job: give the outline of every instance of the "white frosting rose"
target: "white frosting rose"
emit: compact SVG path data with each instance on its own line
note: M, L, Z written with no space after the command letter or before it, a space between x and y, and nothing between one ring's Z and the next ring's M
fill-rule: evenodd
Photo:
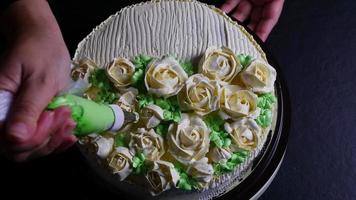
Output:
M127 91L127 92L121 95L116 104L124 110L128 112L134 112L137 104L136 96L133 92L129 91Z
M87 58L85 58L76 63L74 63L74 66L71 72L71 75L72 79L76 81L80 79L87 79L91 71L92 72L96 67L97 69L97 65L91 60Z
M125 87L131 84L131 80L133 75L135 71L135 67L133 63L127 59L119 57L120 58L115 58L113 62L108 66L107 71L107 72L109 79L113 82L115 86L119 88L121 87Z
M165 97L165 98L176 95L183 87L185 82L188 78L188 76L181 66L178 61L171 57L165 57L160 60L154 60L148 65L146 69L145 80L145 85L148 92L156 95L160 97Z
M272 92L274 88L274 83L276 79L276 72L274 68L267 63L261 60L255 60L240 74L242 82L254 92L261 93L265 93Z
M235 149L242 148L242 149L251 150L255 149L259 143L262 132L261 128L258 125L255 121L255 120L248 118L242 118L230 124L229 123L225 123L224 127L226 128L225 129L230 135L232 139L232 147L235 147Z
M95 153L98 157L103 159L107 157L113 149L114 143L114 139L111 137L104 137L99 135L93 134L91 134L81 139L81 143L86 145L84 146L91 152Z
M205 115L213 111L217 110L219 105L220 87L217 81L212 81L208 79L208 78L201 74L196 74L188 78L185 86L178 95L179 103L183 111L184 110L193 110L199 115Z
M226 47L219 48L215 47L209 47L206 51L204 55L201 59L199 65L199 72L205 75L213 80L219 80L224 81L230 83L240 71L241 71L242 67L233 51Z
M143 128L139 128L136 133L131 133L131 140L129 144L130 149L133 153L134 154L139 153L143 153L146 157L147 159L152 160L158 160L165 152L164 146L163 139L160 135L156 134L154 130L152 129L151 128L148 132L147 130Z
M149 129L158 126L160 123L162 119L163 121L164 116L163 114L164 112L162 108L156 105L148 105L141 110L140 117L141 121L145 127Z
M236 119L247 116L255 119L259 116L260 110L257 106L257 99L258 99L257 95L247 90L241 90L239 86L233 85L225 85L222 89L220 100L220 108L219 115L224 119Z
M231 151L229 149L223 148L215 147L211 149L210 148L209 155L208 153L210 160L211 160L216 163L226 163L228 159L230 159L232 155Z
M110 155L107 159L108 163L109 166L113 173L118 175L120 180L121 181L125 179L126 177L130 175L132 171L132 166L131 168L132 163L132 159L133 157L129 151L129 149L124 147L117 147Z
M212 165L208 164L208 158L205 157L200 160L196 161L189 166L187 170L187 173L195 179L198 183L201 188L206 188L211 180L212 180L214 172Z
M164 191L176 186L177 183L179 179L179 175L175 169L174 170L174 166L172 163L160 160L156 160L158 161L153 161L151 164L151 168L148 172L146 176L146 178L153 189L150 191L152 195L157 195Z
M200 117L192 115L190 116L187 114L182 114L182 118L180 124L171 124L168 130L167 140L170 154L184 164L188 164L204 157L209 150L209 144L210 142L209 137L210 131L206 125Z

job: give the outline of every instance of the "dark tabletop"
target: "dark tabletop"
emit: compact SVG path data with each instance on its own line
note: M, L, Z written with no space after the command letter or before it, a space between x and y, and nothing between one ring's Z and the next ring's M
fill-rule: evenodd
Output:
M356 57L356 1L348 0L287 0L280 20L267 42L267 46L280 64L290 92L292 112L292 121L287 152L279 173L261 199L356 199ZM67 198L90 199L104 192L87 172L87 168L82 161L77 149L73 148L63 154L50 156L30 163L16 164L0 159L0 195L24 196L39 198ZM83 0L67 1L53 0L51 4L62 30L69 49L73 56L77 44L98 24L123 6L131 4L138 1L127 1L120 3L116 0L95 1L91 3ZM113 199L121 199L119 196ZM86 2L86 7L82 6Z

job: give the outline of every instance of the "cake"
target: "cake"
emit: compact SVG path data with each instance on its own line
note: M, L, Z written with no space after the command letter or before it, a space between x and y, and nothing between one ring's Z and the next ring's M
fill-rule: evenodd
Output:
M273 134L273 128L278 104L274 95L274 83L276 79L276 72L267 60L265 54L257 43L247 31L217 8L192 0L166 0L145 2L124 8L110 17L90 33L79 45L73 60L72 78L77 82L74 87L80 95L96 102L106 104L117 104L125 111L135 113L139 116L138 120L127 124L117 132L94 133L80 138L80 147L84 155L97 173L118 190L147 199L211 199L227 192L233 188L249 174L253 162L260 153L269 134Z

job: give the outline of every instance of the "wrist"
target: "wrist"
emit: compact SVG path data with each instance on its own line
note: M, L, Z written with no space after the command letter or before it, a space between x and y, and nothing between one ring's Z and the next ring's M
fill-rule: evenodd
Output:
M7 40L11 40L15 38L20 36L38 32L39 33L43 33L45 29L45 31L49 31L53 34L60 34L60 30L56 21L46 0L17 0L12 3L2 14L0 17L0 32Z

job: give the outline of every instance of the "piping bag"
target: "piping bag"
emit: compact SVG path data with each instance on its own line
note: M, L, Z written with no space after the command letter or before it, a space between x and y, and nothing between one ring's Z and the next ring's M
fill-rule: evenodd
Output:
M114 104L110 105L99 104L93 101L76 96L75 93L81 93L73 90L68 90L53 99L48 105L47 110L53 110L60 107L65 106L71 108L71 113L72 119L76 122L76 126L74 130L74 135L79 136L83 136L88 135L93 133L97 133L105 131L117 131L125 124L129 122L134 122L138 120L138 116L136 114L127 112L123 110L117 105ZM13 97L12 93L4 90L0 90L0 123L5 121L7 117L12 101Z

